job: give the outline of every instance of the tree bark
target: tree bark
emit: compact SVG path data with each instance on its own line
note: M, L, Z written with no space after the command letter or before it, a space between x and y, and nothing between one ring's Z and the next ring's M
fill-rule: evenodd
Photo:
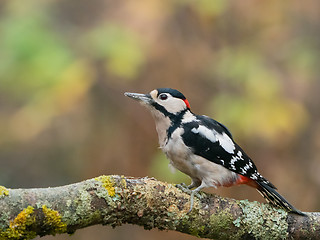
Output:
M217 239L315 239L320 237L320 213L308 213L304 216L289 214L282 210L274 208L268 204L223 198L219 196L203 193L201 199L195 198L195 203L192 211L188 213L190 206L190 196L173 185L158 181L152 178L135 178L114 175L110 176L104 176L65 186L50 188L24 189L7 189L0 186L0 239L31 239L37 236L52 235L63 233L72 233L78 229L97 224L110 225L114 227L128 223L142 226L146 229L157 228L161 230L172 230L204 238Z

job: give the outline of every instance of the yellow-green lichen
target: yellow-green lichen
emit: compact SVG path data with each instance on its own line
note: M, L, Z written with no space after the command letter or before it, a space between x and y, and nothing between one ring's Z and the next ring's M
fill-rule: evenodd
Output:
M122 175L121 174L121 179L120 183L122 187L122 188L126 188L127 186L126 178Z
M31 230L31 227L35 222L34 208L30 206L28 206L28 207L22 210L13 221L10 222L9 228L5 231L0 233L0 237L3 239L32 239L36 237L36 232Z
M228 211L224 210L226 211L222 211L215 213L210 216L210 225L214 228L211 233L213 238L226 239L227 239L230 237L231 240L230 233L233 220L233 217Z
M112 177L103 175L102 176L96 177L95 180L100 182L102 183L102 187L103 187L107 190L108 194L110 197L114 197L115 195L114 181L113 181Z
M3 196L8 196L9 194L9 190L3 186L0 186L0 197Z
M49 234L54 235L58 233L63 233L67 232L67 224L62 221L61 218L60 214L56 211L47 207L48 206L44 205L42 206L42 210L43 212L45 217L44 222L44 226Z

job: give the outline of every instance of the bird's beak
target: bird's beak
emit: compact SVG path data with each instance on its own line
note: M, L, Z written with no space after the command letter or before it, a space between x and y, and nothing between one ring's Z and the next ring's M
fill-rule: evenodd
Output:
M145 94L133 93L125 92L124 95L131 98L139 101L143 103L150 104L152 102L152 98L150 94Z

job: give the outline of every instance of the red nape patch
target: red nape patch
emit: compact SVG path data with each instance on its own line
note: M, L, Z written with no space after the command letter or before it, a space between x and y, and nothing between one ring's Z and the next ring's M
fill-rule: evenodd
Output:
M238 180L237 180L236 184L246 184L252 187L256 188L258 186L256 182L253 180L245 176L239 174L238 176L239 176Z
M187 99L182 100L184 101L188 109L190 109L190 105Z

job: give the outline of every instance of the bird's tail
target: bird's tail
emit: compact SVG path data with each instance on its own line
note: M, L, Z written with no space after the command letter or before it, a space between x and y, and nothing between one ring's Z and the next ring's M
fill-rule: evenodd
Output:
M257 189L261 194L269 203L278 207L280 207L289 212L304 216L306 215L300 211L293 206L273 188L265 183L263 182L257 182L258 186L259 185Z

